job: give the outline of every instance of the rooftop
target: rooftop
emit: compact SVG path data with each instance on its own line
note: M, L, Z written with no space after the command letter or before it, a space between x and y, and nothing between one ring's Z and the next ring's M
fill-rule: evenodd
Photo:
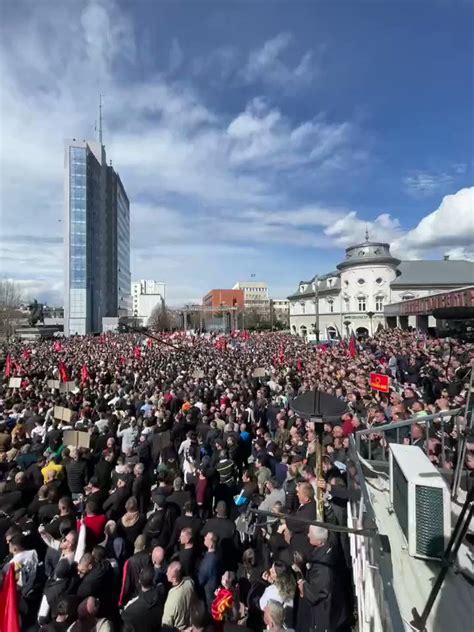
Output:
M398 267L398 277L391 283L391 287L425 285L435 282L437 286L444 285L451 285L455 286L468 285L474 283L474 262L462 260L446 260L424 260L402 261Z

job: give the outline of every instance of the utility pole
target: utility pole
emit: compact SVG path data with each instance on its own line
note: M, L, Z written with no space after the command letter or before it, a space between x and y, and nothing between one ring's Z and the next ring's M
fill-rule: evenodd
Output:
M316 275L313 282L314 295L315 309L315 330L316 342L319 343L319 295L318 280L318 276Z

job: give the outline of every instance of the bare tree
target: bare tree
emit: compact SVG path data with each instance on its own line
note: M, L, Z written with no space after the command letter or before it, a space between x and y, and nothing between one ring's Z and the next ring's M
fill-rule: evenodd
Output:
M170 321L168 311L165 304L164 300L161 296L161 301L154 307L150 316L147 325L152 329L158 331L166 331L170 329Z
M0 337L8 337L14 333L15 323L18 318L18 314L22 296L19 285L14 280L3 278L5 279L0 280Z

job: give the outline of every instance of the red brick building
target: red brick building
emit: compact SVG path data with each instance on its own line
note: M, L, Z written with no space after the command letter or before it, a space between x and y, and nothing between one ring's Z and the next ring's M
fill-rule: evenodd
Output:
M205 295L202 301L203 307L208 308L217 308L215 309L234 307L244 309L244 289L213 289Z

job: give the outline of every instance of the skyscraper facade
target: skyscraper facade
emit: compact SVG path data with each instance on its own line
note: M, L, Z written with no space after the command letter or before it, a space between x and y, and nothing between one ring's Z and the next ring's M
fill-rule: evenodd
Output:
M102 331L102 318L107 317L128 316L131 308L130 283L130 236L129 201L120 178L111 166L107 166L104 146L95 142L70 140L65 143L65 199L64 234L65 281L64 286L64 335L95 333Z

